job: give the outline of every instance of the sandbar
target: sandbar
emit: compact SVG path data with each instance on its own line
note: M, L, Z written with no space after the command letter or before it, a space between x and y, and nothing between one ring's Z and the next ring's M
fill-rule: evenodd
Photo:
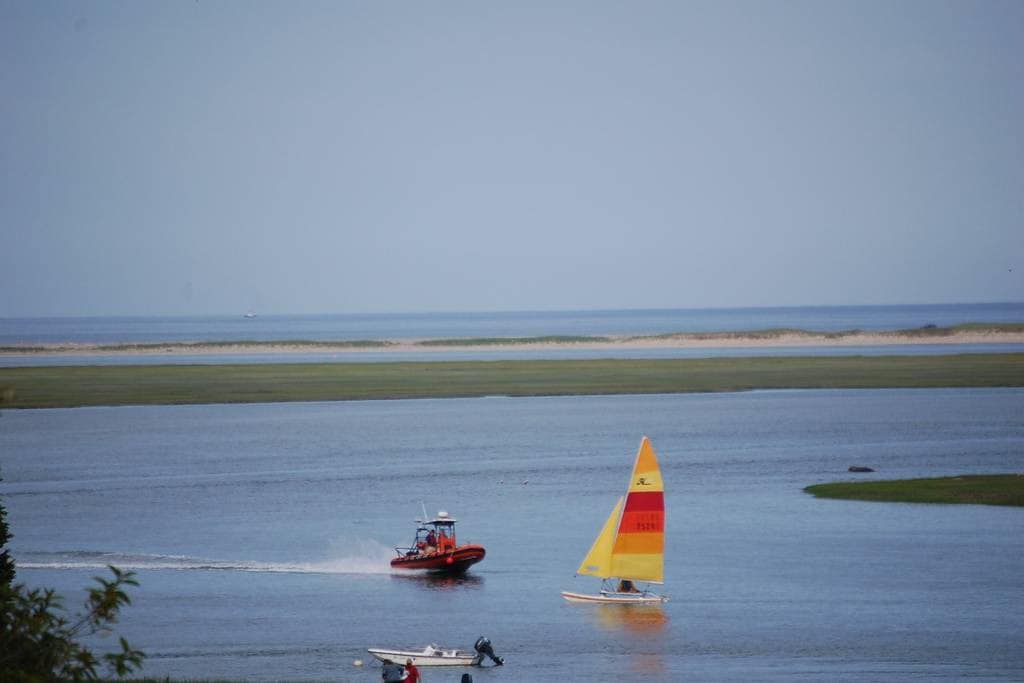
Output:
M614 335L587 337L555 337L463 339L399 339L343 341L279 341L163 342L104 344L83 343L15 344L0 347L0 357L35 355L159 355L170 354L213 355L262 354L269 355L322 353L355 354L369 352L382 353L492 351L560 350L579 349L603 350L761 348L866 347L918 345L957 345L1024 344L1024 330L1018 324L1002 329L998 326L979 329L943 328L923 330L876 331L857 331L830 333L794 330L754 332L684 333L641 336Z

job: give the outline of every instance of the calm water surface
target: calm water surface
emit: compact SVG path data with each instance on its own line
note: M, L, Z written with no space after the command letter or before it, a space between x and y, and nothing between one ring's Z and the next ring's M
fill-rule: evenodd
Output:
M847 478L850 464L874 466L878 478L1024 471L1024 390L764 391L742 394L447 400L5 411L0 418L0 464L20 581L57 587L75 605L83 587L107 562L137 570L141 584L119 630L149 654L144 671L152 676L378 681L380 667L351 665L370 646L468 645L485 633L509 665L474 671L475 681L1008 680L1024 680L1024 511L1014 508L880 504L818 500L801 492L803 485ZM614 609L564 603L560 589L592 590L594 582L573 572L627 481L635 450L644 432L653 439L665 476L668 532L665 590L673 599L662 608ZM408 542L422 501L431 513L443 507L459 519L460 540L484 543L489 555L462 580L430 580L389 573L391 546ZM427 670L425 681L458 681L462 670Z

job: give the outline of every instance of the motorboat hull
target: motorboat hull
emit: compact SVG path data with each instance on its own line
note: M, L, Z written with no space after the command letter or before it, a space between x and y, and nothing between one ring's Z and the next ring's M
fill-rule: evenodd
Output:
M482 546L470 544L458 547L448 552L423 553L412 555L405 555L392 559L390 563L391 568L406 570L420 570L434 573L457 574L465 572L470 566L484 559L486 552Z
M422 651L384 649L380 648L368 648L368 652L377 659L381 661L389 660L399 664L405 664L410 658L415 666L474 666L479 665L483 655L479 653L456 650L446 650L433 646L429 646Z
M667 597L649 593L622 593L603 591L597 595L591 594L583 594L566 591L560 592L563 598L571 602L611 604L660 604L668 601Z

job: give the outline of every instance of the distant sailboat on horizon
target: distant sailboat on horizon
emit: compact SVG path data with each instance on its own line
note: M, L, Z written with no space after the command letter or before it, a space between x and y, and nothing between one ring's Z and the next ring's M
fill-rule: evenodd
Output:
M644 436L641 441L626 494L620 497L576 573L602 578L602 588L597 595L563 591L561 596L571 602L642 604L667 602L668 598L646 589L638 589L633 582L662 584L664 580L664 491L662 477L656 456L648 438ZM609 585L609 580L618 579L618 585Z

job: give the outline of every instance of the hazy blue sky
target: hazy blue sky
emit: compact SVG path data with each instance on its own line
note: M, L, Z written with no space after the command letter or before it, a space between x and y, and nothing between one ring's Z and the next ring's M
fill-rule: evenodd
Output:
M1024 1L888 2L496 2L45 2L0 0L0 316L490 310L1024 301Z

